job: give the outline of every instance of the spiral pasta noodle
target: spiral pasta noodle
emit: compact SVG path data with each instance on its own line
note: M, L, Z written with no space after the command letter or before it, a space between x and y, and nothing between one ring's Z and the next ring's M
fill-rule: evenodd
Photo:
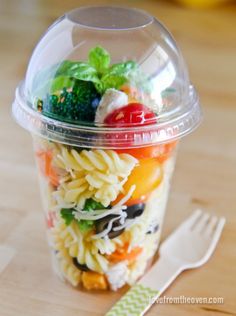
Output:
M42 180L42 187L47 198L45 202L47 221L49 229L49 236L54 253L55 267L60 275L72 285L76 287L80 284L87 289L106 289L108 285L111 289L116 290L126 284L133 284L144 272L150 259L153 255L156 249L160 235L160 227L169 187L169 179L173 163L169 161L162 164L164 175L161 182L142 203L133 198L139 181L130 181L135 173L131 174L136 165L143 163L129 154L120 154L113 150L91 149L87 150L73 149L71 146L42 141L38 145L38 153L48 153L48 161L42 159L44 170ZM48 163L59 179L56 183L52 181L47 171ZM140 215L135 215L135 209L140 207L141 211ZM133 199L137 204L132 205L127 202ZM129 185L123 186L128 179Z
M63 168L71 175L71 179L61 184L58 189L55 198L63 199L64 202L69 204L73 203L77 206L82 208L86 199L93 197L96 201L101 203L106 207L119 196L118 195L122 190L123 185L126 181L131 172L137 163L137 160L129 154L118 154L112 150L89 150L91 151L84 150L79 153L73 149L70 152L67 148L62 147L61 153L56 160L55 163L58 167Z
M66 245L70 239L70 237L65 230L65 226L63 222L58 222L57 228L56 226L53 231L54 243L54 248L56 251L56 256L58 260L58 262L59 268L66 280L70 282L73 286L77 286L79 284L81 277L81 273L74 265L68 249Z
M81 278L81 272L75 267L73 263L69 261L64 258L63 257L59 263L60 267L60 269L62 272L67 281L72 284L72 285L76 287L80 282Z
M157 248L159 237L159 232L157 232L157 233L146 236L146 237L143 243L143 251L137 260L130 265L128 271L127 282L128 284L133 285L140 276L144 273L146 268L147 268L148 261L152 258Z
M102 239L94 240L85 235L82 234L75 222L73 222L67 227L62 219L57 219L56 226L52 229L53 241L53 246L56 251L58 251L57 255L58 259L62 258L63 266L63 272L67 267L70 271L74 273L74 271L71 267L70 262L73 266L72 258L76 258L79 264L83 265L84 263L91 270L100 273L104 273L107 271L109 262L104 255L108 255L112 253L116 248L116 243L122 242L118 239L111 240L107 239Z

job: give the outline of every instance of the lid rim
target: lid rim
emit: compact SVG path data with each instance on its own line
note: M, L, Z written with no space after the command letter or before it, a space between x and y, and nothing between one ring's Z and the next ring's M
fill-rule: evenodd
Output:
M183 137L195 129L200 123L202 119L202 115L199 103L199 99L194 87L190 85L191 97L187 110L179 115L174 117L169 120L154 124L140 126L136 126L131 128L125 127L92 127L72 124L59 121L43 116L27 105L22 97L22 83L16 88L16 95L12 109L13 115L18 124L30 132L57 142L75 146L82 146L94 148L113 148L142 147L156 144L167 143ZM131 134L134 139L134 144L130 145L130 140Z

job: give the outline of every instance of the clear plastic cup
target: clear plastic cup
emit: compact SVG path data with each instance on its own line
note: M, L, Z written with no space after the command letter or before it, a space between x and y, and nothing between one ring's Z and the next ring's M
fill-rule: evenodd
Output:
M59 276L75 287L79 286L89 290L118 289L126 284L133 284L145 271L157 250L169 191L171 176L174 168L176 149L179 139L196 128L202 119L198 97L188 78L188 73L180 51L171 35L160 22L146 12L134 9L115 7L82 7L66 14L55 22L43 36L36 47L30 60L25 80L18 86L13 107L13 114L17 122L32 134L48 233L48 238L53 260L53 267Z

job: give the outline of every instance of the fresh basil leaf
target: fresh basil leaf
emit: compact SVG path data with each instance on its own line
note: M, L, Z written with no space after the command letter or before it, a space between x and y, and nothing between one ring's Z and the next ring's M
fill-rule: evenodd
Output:
M55 73L55 77L60 76L67 76L67 75L72 67L78 62L67 60L64 61L59 64L57 64L57 68Z
M108 71L105 75L105 76L109 76L111 75L116 76L114 75L121 76L128 76L130 72L134 71L137 67L137 63L133 61L126 61L128 62L119 63L115 64L110 67Z
M75 79L69 78L71 77L60 76L50 80L44 82L34 90L34 96L36 96L38 100L38 98L44 98L49 92L49 94L53 94L57 92L62 90L64 88L71 88L73 87L75 83Z
M59 76L52 80L49 84L50 89L50 93L54 93L60 91L64 88L72 88L74 86L75 82L75 80L69 77L61 76Z
M120 89L121 86L126 83L128 79L124 76L111 75L107 76L109 75L105 76L101 79L101 80L103 91L103 92L109 88Z
M75 67L76 67L77 62L66 60L64 61L56 64L39 71L35 76L33 82L33 89L36 89L43 84L60 76L68 77L69 71Z
M103 93L106 89L112 88L119 89L123 84L127 82L130 74L137 68L137 64L135 62L131 61L126 61L128 62L114 64L108 69L102 77L101 80L101 89Z
M67 60L59 64L59 63L56 64L52 66L46 68L38 72L35 76L33 80L31 91L32 99L33 100L35 95L38 98L42 98L48 93L53 93L55 92L57 87L56 86L59 86L58 91L64 87L58 83L62 82L62 78L57 80L58 77L62 77L63 76L64 78L68 77L66 73L67 73L69 68L75 63ZM69 80L71 79L66 79L65 88L70 87L69 84ZM55 85L55 90L53 87ZM54 90L52 91L49 90Z
M61 64L58 68L55 75L57 76L61 76L61 75L85 81L99 82L96 69L90 65L84 62L79 62L66 60L62 63Z
M65 223L67 226L70 225L74 218L74 216L72 212L75 210L73 209L67 209L63 208L62 210L61 208L60 214L63 219L64 219Z
M88 61L90 65L96 69L98 73L102 74L104 71L104 70L108 69L108 68L110 64L110 56L108 52L103 48L99 46L96 47L90 50L89 55Z
M88 64L86 63L79 62L75 64L67 71L67 75L71 77L79 80L88 81L95 82L93 83L99 82L99 80L96 69Z

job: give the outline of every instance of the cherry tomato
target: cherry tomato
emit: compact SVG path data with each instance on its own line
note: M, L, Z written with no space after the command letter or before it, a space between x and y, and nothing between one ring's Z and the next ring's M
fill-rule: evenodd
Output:
M145 125L152 124L156 122L156 116L154 112L153 112L147 107L140 103L131 103L127 105L125 105L125 106L115 110L111 113L105 118L104 123L111 125L115 127L131 127L135 124L136 125Z
M137 203L137 201L144 201L147 196L156 188L158 187L162 180L163 176L163 172L162 167L160 163L157 159L153 158L149 158L147 159L142 159L139 161L139 165L134 168L127 181L123 187L124 193L120 194L117 198L112 204L114 205L128 193L132 185L136 186L135 190L132 195L132 197L124 204L131 205Z
M131 103L120 108L115 110L111 113L105 118L104 123L109 125L113 127L129 127L147 125L156 123L157 119L156 114L147 107L140 103ZM107 138L114 141L114 147L123 147L132 146L134 142L135 138L135 132L129 131L120 133L108 134Z
M125 149L116 149L116 152L121 153L127 153L138 159L149 158L157 158L159 162L163 162L169 158L177 144L177 140L173 142L164 144L155 145L146 147L137 148Z

